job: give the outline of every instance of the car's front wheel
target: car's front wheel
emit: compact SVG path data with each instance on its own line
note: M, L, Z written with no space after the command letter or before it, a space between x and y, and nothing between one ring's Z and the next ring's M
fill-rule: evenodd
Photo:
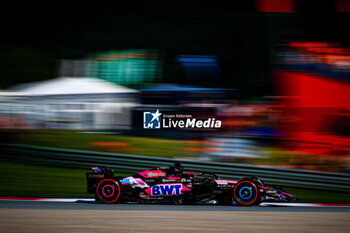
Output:
M260 200L258 198L259 195L257 186L256 185L253 181L247 180L240 180L235 186L233 190L233 198L236 203L240 205L248 206L256 204L258 204Z
M105 179L100 182L99 183L96 188L96 199L104 203L115 203L119 199L121 191L119 182L115 180L111 179Z

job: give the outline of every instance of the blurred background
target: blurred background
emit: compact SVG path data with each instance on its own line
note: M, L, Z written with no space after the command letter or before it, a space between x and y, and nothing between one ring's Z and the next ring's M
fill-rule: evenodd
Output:
M194 4L187 1L167 2L121 2L108 0L77 2L62 0L39 5L32 3L12 7L12 17L7 19L2 31L0 61L0 138L2 145L14 144L148 156L165 157L211 162L219 162L336 173L350 173L350 32L348 28L350 16L350 2L346 0L283 0L244 0L231 3L217 2ZM197 118L213 117L222 120L222 128L207 130L179 129L142 130L142 111L155 109L178 113L190 113ZM53 179L36 183L30 175L25 185L15 178L3 177L0 187L0 195L72 196L83 195L85 190L67 193L52 187L39 192L34 188L46 182L51 184ZM3 149L1 165L6 174L37 174L39 169L49 177L58 167L49 169L44 161L29 165L11 156ZM80 179L76 170L63 168L67 178L62 177L62 183L69 179L81 188Z

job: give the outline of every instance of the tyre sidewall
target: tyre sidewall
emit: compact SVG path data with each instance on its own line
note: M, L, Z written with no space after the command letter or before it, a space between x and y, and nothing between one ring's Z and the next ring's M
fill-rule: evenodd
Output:
M245 180L238 181L234 188L233 189L232 193L234 201L238 204L244 206L249 206L259 204L260 201L258 188L254 181L252 180L245 179ZM252 197L251 197L247 200L251 200L248 202L244 202L241 200L242 199L236 196L239 195L240 190L245 187L249 187L248 186L252 187L251 193L252 191ZM247 186L244 186L245 185Z
M97 186L96 189L96 199L102 202L103 203L115 203L120 199L121 189L121 185L119 181L112 179L105 179L101 181L100 181ZM112 194L109 197L108 195L104 193L104 189L105 189L108 188L111 190L112 190Z

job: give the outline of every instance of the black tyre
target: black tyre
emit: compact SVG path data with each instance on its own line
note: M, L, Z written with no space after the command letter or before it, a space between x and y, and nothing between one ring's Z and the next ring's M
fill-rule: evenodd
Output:
M113 203L117 202L120 196L121 191L119 182L115 180L111 179L104 179L97 185L96 190L96 199L104 203Z
M259 203L258 196L259 195L257 186L256 185L253 181L247 180L243 180L238 182L235 186L233 190L233 197L235 202L240 205L248 206L252 205L257 204Z

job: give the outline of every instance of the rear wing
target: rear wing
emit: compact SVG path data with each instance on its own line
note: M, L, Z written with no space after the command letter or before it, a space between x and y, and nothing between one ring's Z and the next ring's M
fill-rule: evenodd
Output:
M87 185L87 192L90 194L95 194L97 184L102 180L108 178L114 178L114 170L110 168L102 167L93 167L92 170L93 170L92 172L88 172L86 173Z

